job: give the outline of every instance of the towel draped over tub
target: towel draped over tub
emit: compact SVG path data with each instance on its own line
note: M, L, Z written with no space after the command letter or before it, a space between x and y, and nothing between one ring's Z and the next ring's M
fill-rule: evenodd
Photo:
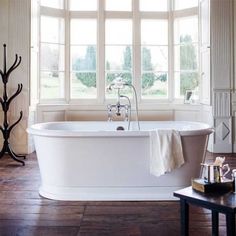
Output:
M159 176L165 174L166 172L170 172L176 168L178 168L184 164L184 160L182 148L181 137L178 131L169 129L167 130L154 130L150 131L150 173L156 176Z

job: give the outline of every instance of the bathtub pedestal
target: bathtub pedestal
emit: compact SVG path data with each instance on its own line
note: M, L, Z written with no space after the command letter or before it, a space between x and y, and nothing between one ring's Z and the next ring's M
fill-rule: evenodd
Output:
M118 187L91 187L71 188L48 186L41 186L39 190L39 194L44 197L49 199L71 201L146 201L151 200L149 201L160 200L177 200L173 196L173 192L182 188L183 187L132 187L128 188Z

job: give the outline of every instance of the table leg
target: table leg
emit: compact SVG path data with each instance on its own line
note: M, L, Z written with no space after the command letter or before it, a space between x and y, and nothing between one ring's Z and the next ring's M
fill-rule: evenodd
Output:
M185 201L187 200L180 199L181 213L181 236L188 236L189 234L189 206L187 202Z
M216 211L212 210L212 236L217 236L219 235L219 231L218 227L219 223L219 213Z
M235 236L235 214L233 213L227 213L226 216L226 222L227 232L227 236Z

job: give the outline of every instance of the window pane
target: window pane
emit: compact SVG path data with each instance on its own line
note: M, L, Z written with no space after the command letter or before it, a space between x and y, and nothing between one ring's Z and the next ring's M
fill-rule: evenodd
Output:
M167 11L167 0L140 0L140 11Z
M198 72L187 73L185 72L176 72L175 75L175 82L177 90L176 88L175 92L176 90L176 97L183 97L185 94L187 90L193 90L195 95L196 94L198 93L199 81L199 77Z
M131 11L132 9L132 0L107 0L105 1L106 5L106 10L109 11Z
M64 0L41 0L40 5L41 3L41 6L49 7L54 8L63 9L64 7Z
M96 11L97 9L97 0L70 0L70 10L75 11Z
M168 45L168 24L167 20L142 20L141 23L141 41L142 45L148 44L155 45Z
M71 44L87 44L85 45L92 44L96 44L97 38L97 25L96 20L90 20L92 19L86 20L73 19L72 21L71 19Z
M80 98L88 99L91 98L96 98L97 94L96 81L96 46L94 45L90 45L88 46L72 46L71 49L72 72L71 75L71 96L73 99Z
M73 99L80 98L87 99L92 98L96 98L97 94L96 83L96 72L74 72L72 73L71 74L71 96Z
M148 73L143 73L142 76L142 98L147 99L163 98L167 98L168 94L168 85L167 72L160 73L150 72Z
M105 62L106 70L109 71L123 71L123 70L127 71L131 71L132 65L132 51L131 46L106 46L106 64Z
M198 49L197 45L194 45L190 43L190 44L183 45L179 46L175 46L175 71L186 70L197 70L198 68Z
M142 47L142 71L167 71L168 69L168 47L166 46L148 46L150 47L144 46L146 47Z
M128 83L132 83L132 73L131 75L132 67L132 47L130 46L132 43L132 20L122 20L106 20L106 37L105 58L106 80L107 87L114 79L118 77L122 77L124 81ZM112 91L107 91L106 96L108 98L112 98L117 97L117 92L114 88ZM132 93L128 87L122 90L122 95L132 96Z
M132 21L130 20L122 20L118 19L120 20L106 20L106 31L105 36L106 44L114 44L123 45L132 44Z
M193 16L195 17L188 17L175 19L174 24L174 38L175 44L177 44L189 42L198 42L198 20L197 16Z
M141 42L142 46L141 49L142 77L142 98L147 99L167 98L168 92L168 83L167 79L168 63L168 24L167 20L141 20Z
M94 45L91 45L87 46L72 46L71 49L71 62L72 70L75 71L92 71L96 72L96 46Z
M197 7L198 5L198 0L175 0L174 5L175 3L175 10L179 10L188 8Z
M60 18L51 17L41 16L41 42L60 43L64 44L64 19Z
M198 19L196 15L191 17L187 17L179 18L175 19L174 24L174 41L176 46L174 47L175 61L175 69L174 67L175 73L175 97L180 98L184 96L187 90L192 90L194 95L198 94L198 86L199 82L198 69Z
M65 50L63 45L53 44L47 44L43 43L41 44L40 61L40 66L41 70L58 71L64 71L64 61L65 59L64 54L64 50Z
M72 19L71 22L71 67L71 97L74 99L81 98L86 99L95 98L97 97L96 78L96 57L97 57L96 53L97 31L97 24L96 20L90 19Z
M64 72L55 72L57 71L52 72L48 71L50 72L41 72L40 83L40 98L43 99L50 99L63 98L64 96Z

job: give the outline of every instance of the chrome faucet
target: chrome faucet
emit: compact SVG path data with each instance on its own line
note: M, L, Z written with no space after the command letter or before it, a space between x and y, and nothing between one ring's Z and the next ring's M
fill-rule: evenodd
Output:
M128 96L122 95L120 94L120 90L127 86L132 88L135 96L136 112L136 118L138 126L139 131L140 130L140 126L138 116L138 112L137 95L135 87L131 84L129 84L123 81L121 77L118 77L109 85L108 90L112 90L113 88L118 90L117 94L118 96L117 103L115 104L108 104L107 108L108 110L108 121L112 121L113 113L112 111L115 110L116 117L117 116L121 116L123 112L124 114L124 121L127 121L128 123L128 130L130 129L131 115L131 102ZM128 100L128 104L121 104L120 99L121 98L125 98ZM121 111L123 110L124 112Z
M130 117L129 115L131 111L131 104L129 98L127 96L121 95L119 89L118 90L118 100L116 104L109 104L107 105L108 113L108 121L112 121L112 116L113 118L112 112L114 109L116 116L120 117L123 113L124 113L124 119L125 121L129 121ZM120 99L121 98L126 98L128 100L129 104L121 104ZM121 111L125 111L123 112Z

